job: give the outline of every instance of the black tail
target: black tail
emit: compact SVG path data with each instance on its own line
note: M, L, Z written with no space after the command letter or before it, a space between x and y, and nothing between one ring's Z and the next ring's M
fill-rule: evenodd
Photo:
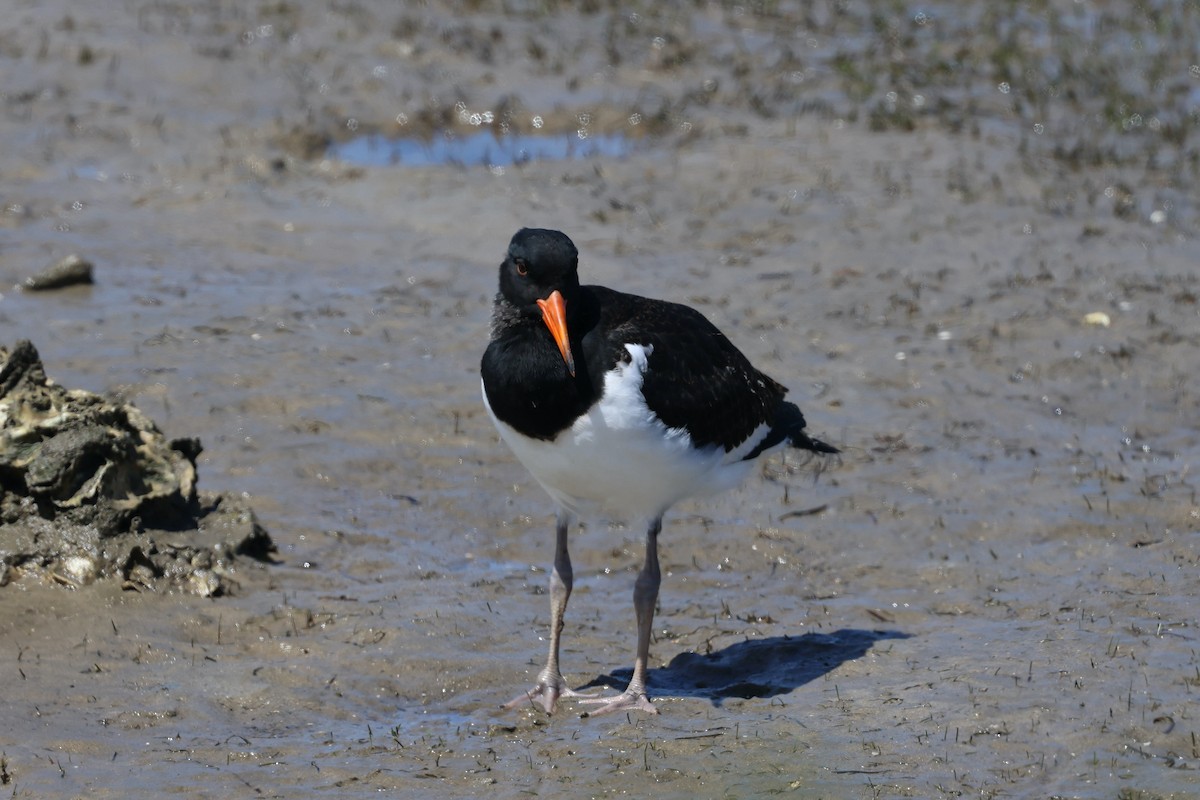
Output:
M809 436L802 432L791 435L789 442L792 446L822 454L837 454L841 452L839 449L821 440Z
M800 409L793 403L786 402L781 403L771 431L743 460L752 460L771 448L786 440L791 446L821 454L838 454L840 450L819 439L814 438L805 433L806 421Z

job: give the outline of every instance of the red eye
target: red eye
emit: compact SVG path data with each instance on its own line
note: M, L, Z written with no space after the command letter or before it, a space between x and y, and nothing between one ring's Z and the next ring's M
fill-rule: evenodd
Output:
M517 274L521 276L526 276L528 272L527 264L521 260L515 261Z

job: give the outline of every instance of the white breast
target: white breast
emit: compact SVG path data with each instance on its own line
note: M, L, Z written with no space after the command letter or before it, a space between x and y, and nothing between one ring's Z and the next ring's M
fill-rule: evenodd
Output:
M552 442L526 437L494 416L484 389L484 402L504 441L535 478L560 505L576 514L598 513L625 518L654 518L685 497L722 491L738 484L750 469L750 463L739 460L767 430L765 425L737 449L727 454L721 446L694 447L690 436L683 428L668 428L649 410L640 391L651 347L625 344L631 358L604 375L602 398Z

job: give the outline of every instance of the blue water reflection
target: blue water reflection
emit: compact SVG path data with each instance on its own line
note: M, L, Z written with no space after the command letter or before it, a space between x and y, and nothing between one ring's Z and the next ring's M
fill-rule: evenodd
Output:
M622 157L631 151L631 141L621 134L590 135L582 138L575 132L557 135L506 135L498 137L489 130L461 137L449 132L438 134L433 139L397 138L374 134L330 145L328 157L363 166L425 166L449 164L472 166L503 167L538 160L576 160L595 156Z

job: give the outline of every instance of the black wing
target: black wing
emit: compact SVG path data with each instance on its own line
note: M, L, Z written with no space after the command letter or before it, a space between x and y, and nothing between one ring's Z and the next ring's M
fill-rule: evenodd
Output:
M652 346L642 388L648 406L667 427L686 429L696 446L721 445L727 452L741 445L762 423L774 423L782 406L786 388L756 369L728 338L699 312L684 305L638 297L596 287L588 287L599 301L608 365L625 356L624 343ZM775 443L792 433L781 431Z

